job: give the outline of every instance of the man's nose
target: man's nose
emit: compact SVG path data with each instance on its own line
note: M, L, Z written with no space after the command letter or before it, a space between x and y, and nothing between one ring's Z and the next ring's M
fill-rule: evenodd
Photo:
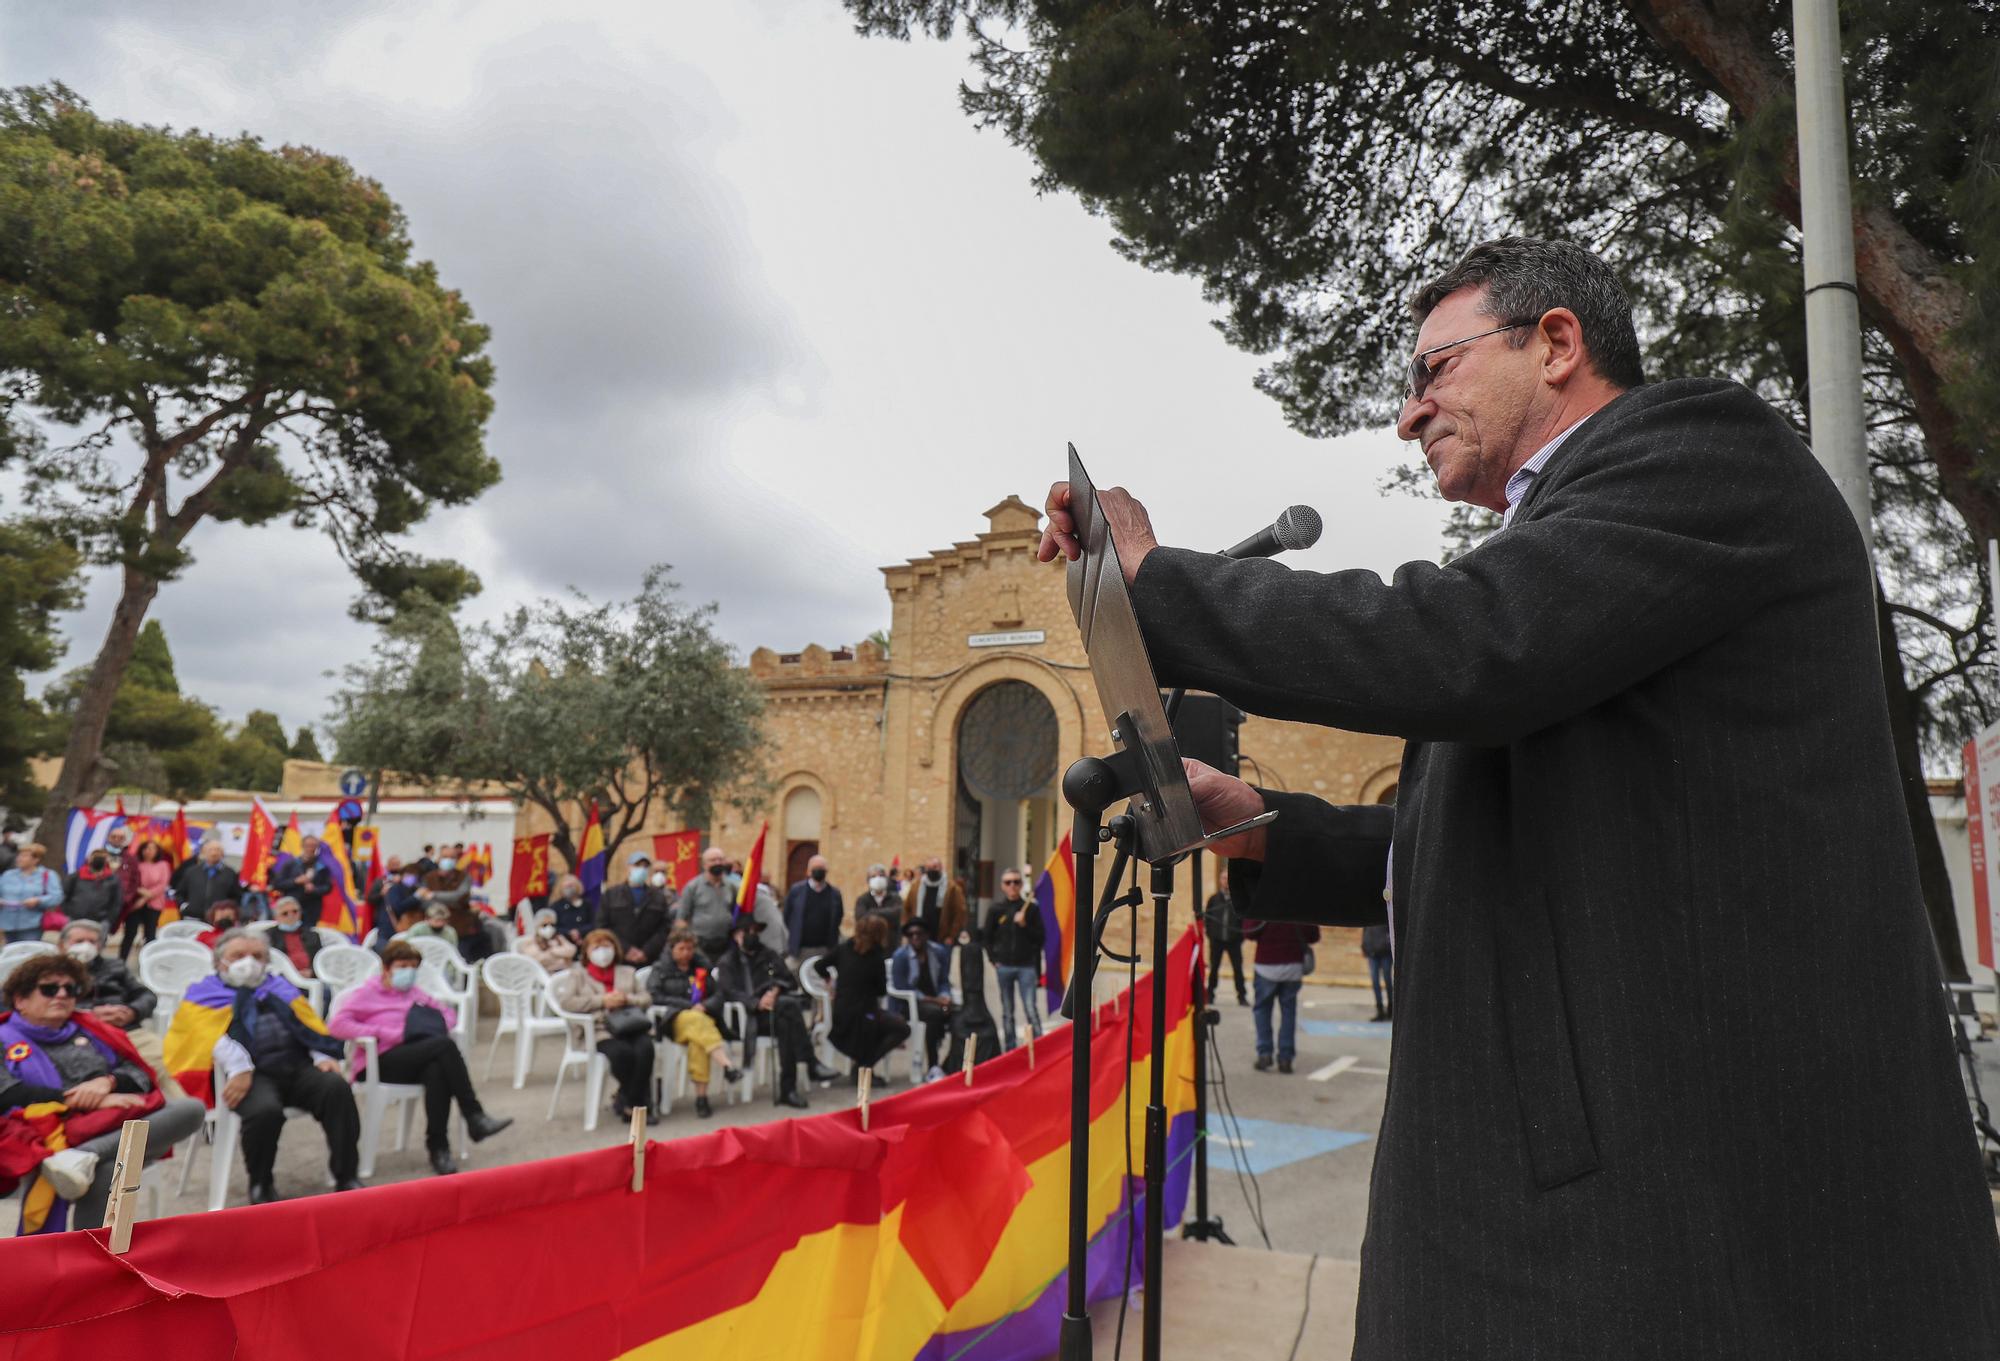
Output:
M1427 398L1408 396L1402 405L1396 427L1398 437L1406 441L1420 440L1422 430L1435 411L1435 405Z

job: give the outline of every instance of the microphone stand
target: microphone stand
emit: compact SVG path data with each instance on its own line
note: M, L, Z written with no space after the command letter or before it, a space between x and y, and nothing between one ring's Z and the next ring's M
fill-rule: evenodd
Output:
M1198 969L1192 982L1195 1022L1194 1088L1196 1126L1193 1149L1194 1217L1182 1225L1182 1239L1233 1245L1220 1217L1209 1215L1208 1155L1206 1145L1208 1126L1207 1073L1209 1032L1219 1021L1209 992L1208 973ZM1196 927L1206 935L1203 851L1197 849L1191 855Z

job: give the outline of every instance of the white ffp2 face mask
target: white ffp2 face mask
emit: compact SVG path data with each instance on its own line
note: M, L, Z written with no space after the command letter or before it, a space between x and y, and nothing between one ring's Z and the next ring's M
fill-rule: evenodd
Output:
M264 982L267 972L267 966L264 960L253 955L244 955L232 960L223 973L226 981L236 988L255 987Z
M610 967L615 957L615 951L609 947L600 946L592 949L590 953L590 959L593 964L600 968Z
M872 876L868 882L870 891L878 895L886 892L888 881L886 877L880 876Z

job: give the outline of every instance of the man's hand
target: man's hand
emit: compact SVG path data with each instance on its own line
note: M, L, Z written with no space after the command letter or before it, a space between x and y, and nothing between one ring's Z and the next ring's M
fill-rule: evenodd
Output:
M771 989L763 993L758 1000L757 1007L758 1011L772 1011L778 994L777 989Z
M338 1060L323 1056L315 1059L315 1065L321 1072L336 1073L340 1070Z
M101 1004L90 1009L94 1017L110 1025L123 1028L130 1024L135 1018L135 1014L130 1007L120 1004Z
M100 1108L113 1093L113 1077L105 1075L75 1085L64 1092L64 1103L73 1110L88 1111Z
M625 961L636 964L643 964L646 959L645 952L640 948L635 946L626 948L625 955Z
M1122 488L1100 489L1097 496L1117 547L1122 574L1128 586L1135 580L1142 560L1158 543L1145 507ZM1076 533L1076 520L1070 508L1071 491L1068 482L1053 483L1044 506L1049 519L1036 553L1040 561L1052 561L1059 552L1068 560L1074 561L1081 555L1081 545Z
M1267 811L1262 796L1246 783L1195 760L1183 758L1183 763L1204 829L1211 832L1243 822ZM1262 861L1265 854L1265 828L1260 827L1210 847L1219 856Z
M226 1106L232 1110L236 1108L249 1092L254 1074L250 1069L234 1074L225 1084L221 1093L221 1098Z

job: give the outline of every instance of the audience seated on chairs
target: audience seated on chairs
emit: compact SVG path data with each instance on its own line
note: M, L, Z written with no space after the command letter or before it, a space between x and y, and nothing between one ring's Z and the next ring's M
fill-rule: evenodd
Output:
M857 1069L872 1068L911 1036L910 1024L882 1005L888 984L887 964L888 920L881 914L857 917L854 936L842 941L832 954L819 956L805 967L834 972L834 985L828 1037L834 1048L853 1061Z
M22 1201L21 1234L100 1227L109 1195L121 1125L130 1118L149 1121L145 1159L153 1161L200 1128L204 1114L199 1101L164 1097L156 1070L141 1057L126 1032L77 1008L91 981L87 965L68 953L36 955L17 966L4 982L6 1012L0 1022L0 1123L9 1127L0 1139L0 1195L25 1177L34 1176Z
M459 941L458 933L449 923L451 912L449 907L437 902L430 902L425 907L423 920L405 933L409 937L435 937L456 948Z
M725 1001L743 1004L748 1014L748 1031L744 1036L746 1056L752 1052L752 1040L763 1035L777 1039L780 1073L775 1104L804 1109L809 1103L796 1084L797 1065L807 1063L811 1080L831 1080L836 1074L822 1068L813 1054L805 1020L808 1004L802 989L776 950L762 945L763 922L748 914L738 916L731 933L732 946L716 967Z
M211 904L206 929L195 938L200 944L212 951L222 934L240 924L242 920L239 904L231 900L221 900Z
M381 1081L424 1086L429 1160L434 1172L443 1175L458 1171L450 1146L450 1108L455 1098L473 1141L482 1141L508 1127L513 1119L487 1115L474 1091L462 1052L451 1035L457 1019L455 1009L415 987L423 956L408 941L391 941L382 949L382 973L354 987L344 997L328 1026L333 1036L343 1039L376 1038Z
M302 977L314 978L313 961L323 942L315 929L307 929L304 922L302 905L295 899L286 895L275 900L271 908L274 927L265 937L272 951L283 956Z
M216 973L191 985L175 1013L164 1045L168 1066L183 1086L212 1105L218 1099L242 1119L242 1145L253 1205L278 1199L272 1172L287 1106L304 1109L322 1125L329 1151L329 1168L336 1190L359 1189L359 1114L352 1090L339 1069L344 1050L294 984L270 970L268 945L260 934L237 928L225 933L215 949Z
M556 910L549 908L542 908L534 914L534 930L517 944L516 951L533 960L552 976L573 965L577 956L577 945L560 934Z
M894 989L916 993L918 1015L914 1019L924 1022L927 1076L928 1080L943 1076L939 1061L939 1048L952 1027L953 1004L950 995L949 952L944 945L932 941L922 919L914 917L903 925L904 944L890 960L890 978ZM906 1004L899 998L891 998L891 1005L902 1015Z
M696 1092L695 1107L700 1118L712 1117L713 1109L707 1093L712 1065L720 1058L725 1084L739 1081L743 1074L728 1062L726 1044L718 1024L724 1000L708 959L699 953L694 935L685 928L675 928L669 938L666 953L650 974L649 989L653 1006L664 1009L657 1033L685 1047L688 1057L688 1077Z
M654 1051L647 995L638 988L635 967L618 959L621 949L617 935L600 927L585 936L584 964L568 969L554 980L558 1001L565 1010L594 1014L597 1049L606 1056L619 1089L612 1106L619 1120L627 1119L634 1108L650 1112Z

